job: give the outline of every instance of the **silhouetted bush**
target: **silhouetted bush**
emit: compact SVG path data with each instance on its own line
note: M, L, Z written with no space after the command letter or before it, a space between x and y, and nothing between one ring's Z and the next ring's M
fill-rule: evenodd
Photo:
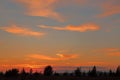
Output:
M81 76L81 70L82 69L78 68L74 71L75 76Z
M64 76L69 76L69 73L68 72L64 72L63 75Z
M54 76L60 76L60 74L56 72L55 71Z
M85 77L87 76L87 73L85 72L81 72L82 76Z
M5 76L8 77L16 77L20 74L18 74L19 70L17 69L14 69L6 71Z
M45 66L44 73L45 76L49 76L53 75L53 70L51 66L47 66L46 68Z
M4 75L3 72L0 72L0 76L3 76Z
M69 76L74 76L74 73L69 73Z
M96 77L97 75L96 67L95 65L91 71L89 71L89 76Z
M110 77L114 76L114 72L111 70L110 69L108 74Z

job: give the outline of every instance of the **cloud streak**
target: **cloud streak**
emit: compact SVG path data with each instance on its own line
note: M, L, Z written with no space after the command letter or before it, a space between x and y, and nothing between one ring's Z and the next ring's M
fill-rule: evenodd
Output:
M100 17L104 17L111 16L116 14L120 14L120 7L119 2L120 4L119 0L114 0L116 1L112 0L110 1L108 3L108 1L101 5L101 9L104 11L99 15L97 16Z
M104 48L106 49L97 50L94 52L106 54L108 56L114 56L119 57L120 55L120 49L118 48Z
M119 51L119 48L103 48L105 49L94 50L94 52L98 52L102 53L111 52Z
M9 33L16 34L16 35L29 36L34 36L39 37L45 35L45 33L41 32L32 31L31 29L25 28L22 26L12 25L8 27L1 27L0 29Z
M39 16L51 18L56 19L60 21L62 21L63 20L60 14L55 11L54 8L55 8L54 5L56 1L57 0L17 0L17 3L19 3L23 5L26 9L25 15L26 14L30 16Z
M56 53L57 57L52 57L44 55L38 54L29 54L31 55L27 55L27 57L35 59L46 60L54 61L65 60L73 59L78 57L78 55L76 54L57 54Z
M96 31L100 29L101 28L97 25L92 23L88 24L85 24L77 26L70 25L63 27L49 26L43 25L39 25L40 28L48 28L56 30L60 30L73 31L81 32L92 31Z

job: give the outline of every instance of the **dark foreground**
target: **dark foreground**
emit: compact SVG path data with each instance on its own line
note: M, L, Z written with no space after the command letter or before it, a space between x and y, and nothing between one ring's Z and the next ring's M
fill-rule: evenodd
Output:
M110 72L97 71L96 67L94 66L90 71L86 72L82 72L80 68L78 68L71 73L66 72L62 73L58 73L54 71L53 70L51 66L46 66L43 73L39 72L33 72L33 71L31 68L29 72L26 72L24 68L22 71L20 71L17 69L11 69L6 71L5 73L1 72L0 73L0 80L120 80L120 66L118 66L118 69L117 67L116 72L114 72L111 70L108 71Z
M46 76L47 77L43 76L37 76L39 77L34 77L22 78L16 77L18 78L12 77L13 78L8 78L4 77L0 78L0 80L120 80L120 77L77 77L73 76L75 77L71 76L73 77L68 76L70 77L56 76L48 76L50 77Z

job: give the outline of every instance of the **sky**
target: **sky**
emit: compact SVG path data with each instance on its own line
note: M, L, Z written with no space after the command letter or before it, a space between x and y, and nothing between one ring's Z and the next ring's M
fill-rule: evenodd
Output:
M95 66L93 65L112 68L117 67L120 63L120 7L120 0L0 0L0 70L10 69L15 67L20 68L29 68L38 69L42 68L47 65L51 65L55 67L58 71L60 68L65 69L70 66L72 67L81 66Z

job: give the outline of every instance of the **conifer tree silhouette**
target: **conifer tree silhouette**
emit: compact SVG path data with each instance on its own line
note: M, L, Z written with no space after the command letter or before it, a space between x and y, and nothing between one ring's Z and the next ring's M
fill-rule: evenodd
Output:
M90 72L90 76L95 77L97 76L96 66L94 66Z
M109 76L113 76L113 74L114 74L112 70L110 68L109 72Z
M120 76L120 66L118 66L116 72L116 76Z
M21 80L25 80L27 75L27 73L26 73L24 68L23 68L20 74L21 76Z

